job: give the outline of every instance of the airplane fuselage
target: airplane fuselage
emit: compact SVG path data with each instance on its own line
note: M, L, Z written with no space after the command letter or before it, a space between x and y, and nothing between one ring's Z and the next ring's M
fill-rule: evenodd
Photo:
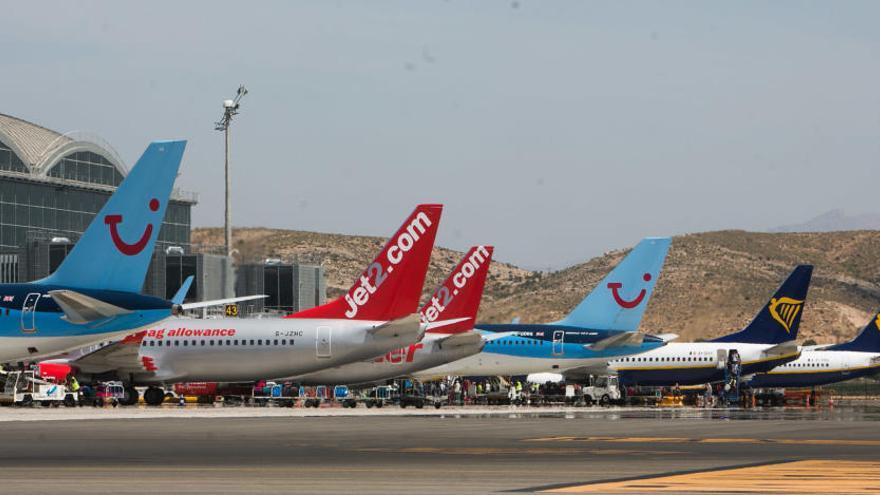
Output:
M427 333L422 340L405 347L392 350L379 357L345 365L326 369L304 375L293 377L289 379L307 385L329 385L346 384L351 385L382 381L412 374L461 359L480 352L484 345L482 341L473 345L449 346L444 349L443 340L450 335L431 333Z
M78 348L103 340L115 338L143 328L171 315L172 304L162 299L128 292L86 289L40 284L0 284L0 364L34 359ZM48 292L54 290L71 290L125 310L129 312L80 324L69 321L62 310Z
M781 354L770 354L766 352L773 345L724 342L703 342L699 343L670 343L663 347L639 355L614 359L609 362L609 372L619 376L621 384L630 385L665 386L702 384L721 381L725 379L725 368L730 351L735 349L739 354L741 361L741 376L768 371L779 365L797 358L798 352L794 351Z
M840 382L864 376L868 376L880 372L880 353L852 351L824 350L804 350L799 358L776 367L765 373L758 374L752 377L748 383L752 388L799 387L810 387Z
M477 325L477 329L487 337L488 342L480 353L437 367L414 374L424 378L443 376L514 376L548 372L558 373L573 368L603 365L613 358L642 353L664 345L661 340L647 335L642 345L627 345L607 348L602 350L593 350L588 346L622 332L616 331L594 330L551 324L541 325L503 324L499 325ZM500 332L512 334L501 337L491 338Z
M370 331L386 322L357 320L281 318L251 319L194 319L172 318L148 329L140 342L136 362L124 367L115 362L104 371L115 369L122 376L130 376L135 384L169 383L187 381L216 381L239 382L273 379L308 373L322 369L360 361L378 356L418 341L422 337L423 327L416 321L392 336L376 335ZM99 373L103 370L86 367L85 372Z

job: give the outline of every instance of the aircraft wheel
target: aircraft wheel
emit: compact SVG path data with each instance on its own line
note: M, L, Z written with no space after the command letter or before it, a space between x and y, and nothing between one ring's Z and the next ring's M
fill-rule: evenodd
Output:
M377 409L378 408L382 408L383 407L383 403L382 401L378 401L376 404Z
M600 405L604 406L608 406L610 403L610 397L606 394L607 395L603 395L600 401Z
M153 406L157 406L161 405L164 401L166 397L164 391L158 388L154 387L149 387L144 393L144 399L147 405Z
M76 399L72 396L74 395L66 395L63 401L63 404L67 407L75 407L76 405Z
M138 392L133 386L125 387L125 394L120 404L128 406L137 404L139 396Z

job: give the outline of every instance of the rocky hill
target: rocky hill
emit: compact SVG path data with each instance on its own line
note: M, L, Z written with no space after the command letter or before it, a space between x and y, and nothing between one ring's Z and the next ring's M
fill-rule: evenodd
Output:
M813 263L816 267L802 322L801 336L821 342L837 342L854 334L880 304L880 231L860 231L820 233L759 233L740 231L720 231L675 237L664 269L642 325L644 332L676 332L685 340L708 338L738 329L750 320L794 266L799 263ZM493 263L479 320L490 322L505 322L518 315L525 322L541 322L560 318L571 308L625 255L627 251L615 251L560 271L549 273L530 272L509 264ZM235 245L245 260L260 260L268 257L324 263L332 296L344 290L385 241L380 238L256 228L235 230ZM457 261L461 253L439 247L434 253L427 287L434 288ZM222 243L222 229L195 229L192 242L213 245Z

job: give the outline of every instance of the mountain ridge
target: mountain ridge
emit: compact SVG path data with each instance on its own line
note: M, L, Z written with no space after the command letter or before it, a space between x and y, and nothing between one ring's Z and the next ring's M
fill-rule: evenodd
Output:
M835 343L848 339L866 324L871 314L880 304L880 231L856 231L809 233L768 233L728 230L675 236L640 330L651 333L678 333L683 341L711 338L740 329L754 316L792 269L800 262L816 265L802 319L800 340L813 339L821 343ZM553 321L562 317L582 299L629 250L616 250L564 269L548 273L526 270L507 263L493 262L487 282L479 322L508 322L515 316L525 323ZM385 243L383 238L253 227L234 230L234 245L243 260L251 262L271 258L324 264L329 297L343 293ZM434 251L425 287L427 295L441 282L464 253L438 246ZM214 245L222 243L222 228L198 228L193 230L193 244Z

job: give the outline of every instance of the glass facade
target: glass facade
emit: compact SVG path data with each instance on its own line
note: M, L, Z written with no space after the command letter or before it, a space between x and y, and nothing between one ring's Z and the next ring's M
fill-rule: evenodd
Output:
M0 170L5 171L28 173L28 169L17 155L6 145L2 142L0 142Z
M197 260L197 255L191 255L177 256L169 255L165 257L166 269L166 278L164 298L170 300L177 292L183 284L183 281L190 276L194 277L193 283L187 295L187 300L192 300L191 294L197 294L199 289L198 285Z
M0 175L0 251L9 252L24 247L30 238L68 237L72 242L78 239L110 196L111 192L98 190L88 187L77 187L76 182L116 186L124 179L117 169L104 157L92 152L75 152L66 156L49 171L47 175L71 181L68 185L60 186L56 183L42 182L36 177L31 180ZM188 251L190 246L191 204L172 200L169 204L159 235L157 248L162 250L170 246L179 246ZM6 145L0 142L0 171L29 172L24 163Z
M65 156L47 172L47 176L88 183L117 186L122 182L124 176L107 159L100 155L89 151L78 151Z
M47 237L62 236L75 241L84 231L110 196L109 192L64 187L60 188L54 184L33 183L0 177L0 249L6 250L25 246L29 231ZM176 246L188 248L190 244L190 204L171 201L166 211L166 216L159 234L159 247Z

